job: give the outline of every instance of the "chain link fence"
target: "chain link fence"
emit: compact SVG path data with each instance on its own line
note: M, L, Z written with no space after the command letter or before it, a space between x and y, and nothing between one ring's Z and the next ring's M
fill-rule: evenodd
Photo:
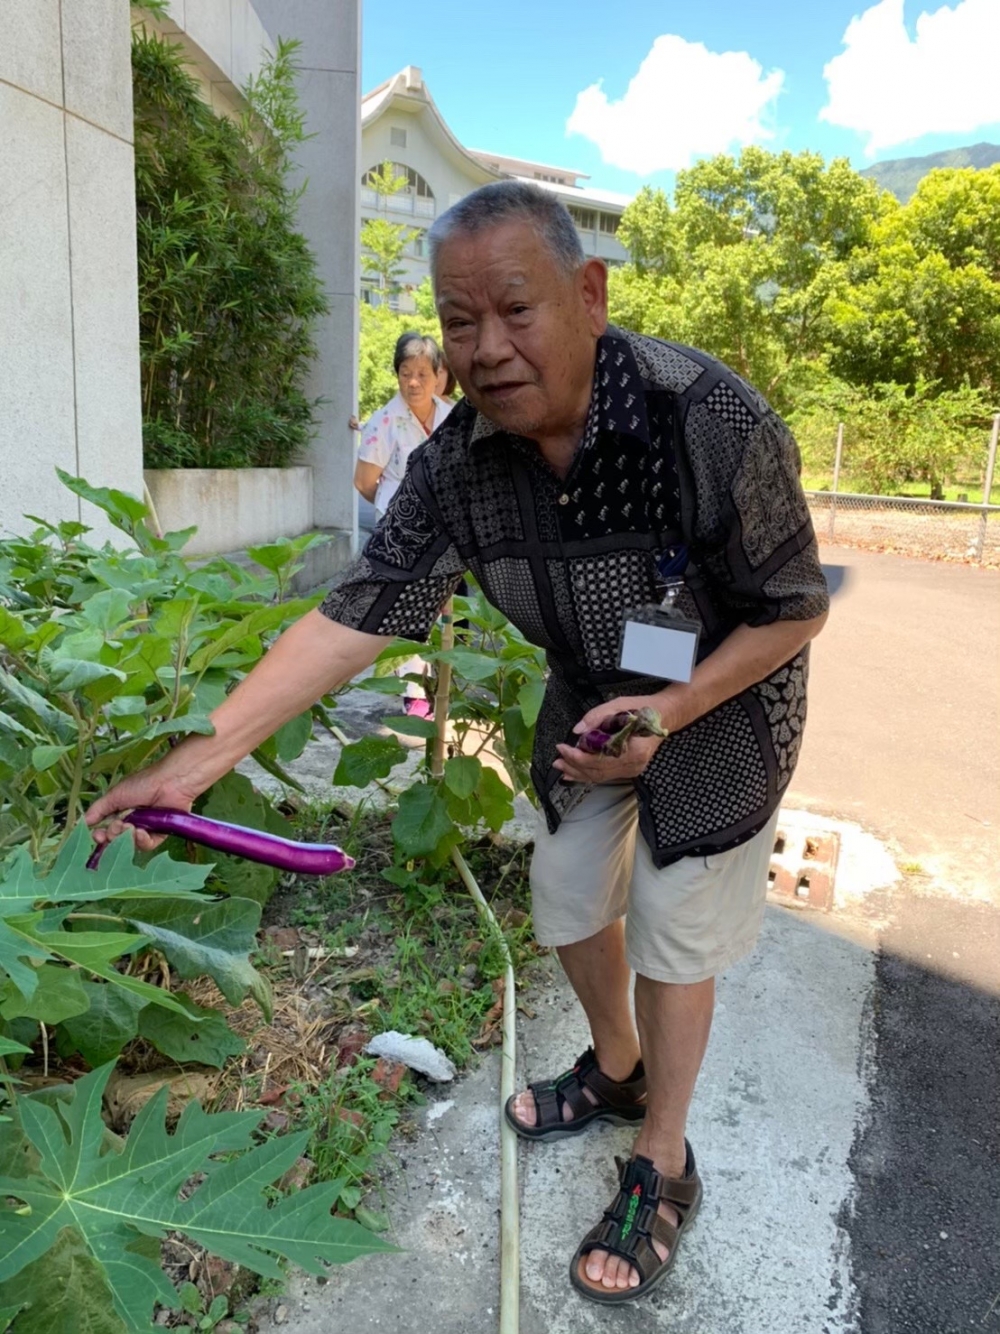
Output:
M883 552L962 562L1000 569L1000 506L808 490L806 495L819 541Z

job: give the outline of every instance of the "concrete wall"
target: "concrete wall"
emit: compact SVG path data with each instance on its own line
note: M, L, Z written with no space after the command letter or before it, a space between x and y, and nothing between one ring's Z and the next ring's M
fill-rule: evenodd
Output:
M107 535L102 515L64 490L55 475L56 465L96 483L141 492L141 438L128 5L119 0L0 0L0 447L0 529L25 531L25 510L49 519L81 517Z
M251 78L258 74L263 60L274 52L274 44L250 0L169 0L169 17L161 21L137 11L133 21L144 24L184 47L190 69L201 85L203 97L220 116L238 116L244 105L242 90Z
M163 531L178 531L197 523L198 531L183 548L186 556L236 552L246 547L304 533L313 526L313 469L304 466L281 468L147 470L144 475Z
M299 174L309 183L300 205L300 225L316 256L331 308L317 330L319 358L307 392L325 400L319 412L319 429L308 459L314 470L315 523L320 527L347 530L354 545L357 540L357 495L352 484L356 443L346 422L357 409L358 379L360 180L360 0L255 0L255 6L271 37L294 37L302 40L300 95L306 115L306 130L314 135L299 150Z

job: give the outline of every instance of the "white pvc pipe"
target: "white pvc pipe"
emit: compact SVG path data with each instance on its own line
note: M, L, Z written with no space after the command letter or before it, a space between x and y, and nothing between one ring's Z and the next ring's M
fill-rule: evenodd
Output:
M460 851L456 847L452 851L453 860L474 902L501 944L506 966L503 1011L503 1031L500 1091L501 1195L501 1266L499 1334L518 1334L519 1322L519 1208L517 1174L517 1137L503 1114L504 1105L515 1090L516 1056L516 997L513 965L503 932Z

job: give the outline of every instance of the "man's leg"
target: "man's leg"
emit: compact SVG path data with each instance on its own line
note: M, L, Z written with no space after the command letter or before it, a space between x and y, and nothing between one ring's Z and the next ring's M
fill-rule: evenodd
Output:
M631 973L625 956L624 939L624 919L619 919L585 940L558 948L559 959L589 1020L595 1053L600 1070L611 1079L622 1081L629 1079L639 1058L639 1042L629 1000ZM515 1100L513 1111L518 1120L527 1125L535 1125L536 1111L533 1095L525 1091ZM567 1104L563 1110L564 1119L571 1120L572 1112ZM597 1102L589 1089L585 1089L585 1096Z
M708 1041L714 1005L714 978L688 985L664 983L640 975L636 977L635 1008L647 1081L647 1114L634 1146L634 1153L651 1159L655 1168L667 1178L683 1177L686 1159L684 1139L687 1114ZM625 1261L595 1249L585 1260L586 1277L612 1289L639 1285L639 1274ZM674 1208L662 1205L660 1211L673 1224L679 1220ZM661 1259L666 1259L666 1248L657 1242L653 1244Z

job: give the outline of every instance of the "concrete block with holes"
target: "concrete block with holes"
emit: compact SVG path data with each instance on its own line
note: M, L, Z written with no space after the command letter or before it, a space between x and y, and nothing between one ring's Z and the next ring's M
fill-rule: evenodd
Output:
M828 911L834 906L834 891L839 845L839 834L821 821L802 812L782 812L778 825L768 876L768 900L787 906L804 907Z

